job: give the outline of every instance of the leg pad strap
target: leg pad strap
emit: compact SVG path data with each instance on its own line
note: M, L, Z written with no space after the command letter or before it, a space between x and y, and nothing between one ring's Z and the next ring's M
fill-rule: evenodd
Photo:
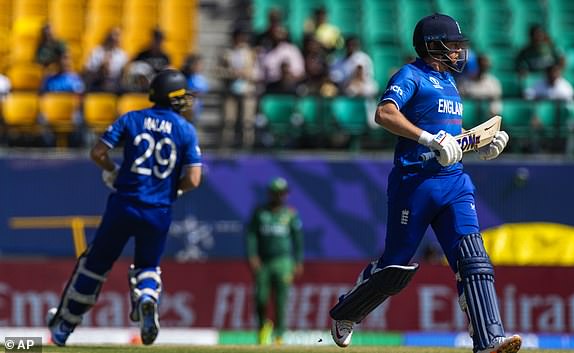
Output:
M398 293L405 288L419 268L419 264L414 264L406 266L395 265L391 265L384 268L376 268L376 262L370 264L360 275L356 285L348 293L341 297L339 301L330 311L330 316L336 320L348 320L357 323L361 321L372 311L386 300L390 296Z

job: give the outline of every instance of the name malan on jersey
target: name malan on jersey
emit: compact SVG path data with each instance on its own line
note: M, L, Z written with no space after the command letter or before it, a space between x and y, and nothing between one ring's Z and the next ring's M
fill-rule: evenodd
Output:
M143 128L147 130L165 133L171 134L172 128L172 123L168 121L146 117L144 120Z
M463 104L460 102L456 102L451 100L445 99L439 99L438 102L438 112L441 113L446 113L461 116L463 115Z

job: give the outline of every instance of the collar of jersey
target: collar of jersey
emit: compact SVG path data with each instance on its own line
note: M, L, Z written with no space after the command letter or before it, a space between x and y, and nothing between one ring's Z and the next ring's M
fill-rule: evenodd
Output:
M448 72L439 72L435 70L422 59L417 57L414 63L413 64L424 72L430 74L439 78L443 80L448 80Z

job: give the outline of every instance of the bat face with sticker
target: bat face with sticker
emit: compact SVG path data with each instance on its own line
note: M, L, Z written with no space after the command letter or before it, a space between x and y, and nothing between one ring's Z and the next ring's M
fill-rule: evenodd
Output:
M475 151L489 144L493 139L497 131L500 131L501 122L502 118L499 116L495 116L484 122L454 137L459 144L463 152ZM437 151L430 151L420 155L418 160L426 161L437 157Z

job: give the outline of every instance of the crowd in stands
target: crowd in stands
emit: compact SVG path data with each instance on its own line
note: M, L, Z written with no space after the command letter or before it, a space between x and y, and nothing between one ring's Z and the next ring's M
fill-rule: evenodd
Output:
M273 7L268 13L267 28L254 34L251 29L238 27L230 33L229 44L221 50L214 70L206 74L203 65L203 57L191 52L180 68L189 79L189 87L198 97L190 117L200 123L203 108L202 96L210 91L207 75L222 82L221 101L221 134L219 148L250 148L263 145L260 133L262 126L259 103L262 97L270 95L286 95L298 97L321 97L327 100L337 97L354 97L375 104L386 83L375 75L377 69L368 50L363 50L360 37L354 34L346 35L329 21L327 8L316 9L304 23L304 35L300 42L293 41L283 22L281 12ZM159 28L151 31L149 47L131 57L119 46L122 33L119 28L113 28L101 43L89 52L80 70L75 71L66 43L53 35L50 25L46 24L42 29L35 59L43 68L43 79L37 94L52 92L71 92L80 96L93 92L107 92L119 95L132 92L146 93L153 74L171 65L170 57L163 48L164 34ZM534 25L529 30L529 42L516 54L512 63L516 76L521 82L519 96L526 100L556 100L572 102L574 98L572 84L562 74L567 61L560 48L556 47L542 26ZM489 52L475 52L471 42L468 64L464 72L455 76L461 95L464 99L487 102L485 115L504 114L505 87L492 69L493 63ZM0 96L5 97L10 91L10 79L0 74ZM18 144L4 133L0 138L0 143ZM530 122L533 128L540 126L540 121L533 115ZM44 138L39 145L52 145L53 141ZM414 58L406 57L405 64Z
M89 52L81 69L76 71L73 64L71 54L65 42L54 36L50 24L46 24L42 27L34 59L35 63L41 65L42 78L36 92L40 98L47 93L69 93L76 94L80 103L86 94L100 92L120 96L127 93L140 93L147 94L149 83L155 74L163 69L171 66L169 55L163 50L164 34L160 29L154 29L150 34L150 45L131 58L120 45L122 30L118 27L112 28L102 42ZM41 133L36 139L28 136L30 128L15 133L0 124L0 144L23 146L54 146L56 142L54 135L48 126L40 126ZM189 88L200 95L208 90L207 79L202 75L201 56L190 54L180 69L188 76ZM65 145L71 147L83 147L95 137L85 135L94 133L82 125L81 103L74 124L76 125ZM13 91L9 77L0 73L0 97L4 98ZM199 102L188 116L190 119L201 112L201 103ZM47 125L44 117L39 113L38 124Z
M281 12L272 8L268 14L268 27L259 33L254 33L250 41L247 33L238 29L233 33L231 46L225 50L221 57L219 76L225 81L224 146L251 146L254 123L253 119L257 98L267 95L294 95L298 97L317 96L328 99L336 96L361 97L368 101L375 101L385 88L386 80L376 80L375 71L380 68L374 67L371 55L362 49L359 37L355 35L344 36L338 28L329 22L328 14L325 8L317 8L305 22L303 39L300 45L290 40L290 36L282 22ZM512 62L503 64L507 66L511 65L518 84L518 92L506 92L502 82L492 70L492 63L489 51L475 52L471 41L469 60L463 73L454 76L463 99L485 102L487 106L482 113L484 117L504 113L504 99L509 97L532 101L551 100L570 102L574 100L572 85L562 74L566 61L562 51L556 47L542 25L535 24L524 30L529 32L529 42L512 57ZM530 123L533 130L540 127L540 119L533 113ZM546 152L531 146L523 150L533 152ZM407 56L405 63L414 59Z

